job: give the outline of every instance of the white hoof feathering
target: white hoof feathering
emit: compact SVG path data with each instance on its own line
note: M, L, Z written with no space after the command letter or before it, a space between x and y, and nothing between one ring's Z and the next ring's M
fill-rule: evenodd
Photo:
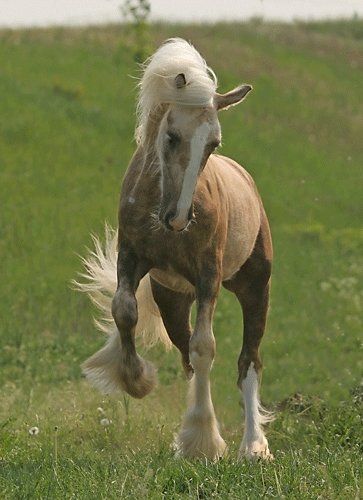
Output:
M209 373L209 362L206 370L201 371L197 370L194 374L190 382L189 393L189 402L188 409L184 417L182 428L177 437L175 443L177 451L177 456L181 456L187 458L205 458L212 461L216 460L225 455L226 451L226 444L220 434L217 420L215 414L210 392Z
M212 461L218 460L226 454L227 445L221 436L219 432L217 420L214 416L198 416L196 412L193 416L192 411L185 416L182 428L175 440L176 452L176 456L186 458L205 458Z
M272 460L273 456L270 452L267 440L263 430L263 425L273 420L273 415L262 408L259 400L258 391L258 377L253 363L251 363L246 376L242 383L242 395L244 404L245 416L245 426L243 439L239 452L239 458L258 459Z
M82 371L92 385L94 385L101 393L108 394L112 393L118 390L124 390L132 396L137 398L141 398L148 394L155 386L157 381L156 371L152 364L137 355L133 358L123 356L122 348L119 334L116 328L114 333L108 340L104 347L97 352L82 364Z

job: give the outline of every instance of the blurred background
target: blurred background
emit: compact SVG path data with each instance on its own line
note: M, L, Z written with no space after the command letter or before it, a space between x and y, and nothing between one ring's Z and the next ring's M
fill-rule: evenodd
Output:
M243 0L185 0L181 1L159 0L151 0L151 20L198 22L237 21L245 21L253 17L259 17L266 20L285 20L283 21L342 18L349 18L363 14L363 2L359 0ZM31 26L95 24L118 22L120 18L120 0L38 0L30 2L26 0L0 0L0 26Z

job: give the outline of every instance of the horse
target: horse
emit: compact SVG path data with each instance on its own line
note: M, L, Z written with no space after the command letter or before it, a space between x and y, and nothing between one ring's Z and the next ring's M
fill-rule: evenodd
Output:
M155 366L138 355L134 340L140 338L149 345L159 339L167 346L173 345L180 351L182 364L189 383L188 407L175 443L177 455L188 458L202 458L212 461L224 456L228 447L221 435L211 396L210 372L215 355L216 345L212 327L213 315L221 285L235 294L243 310L243 345L238 361L238 386L241 391L245 418L244 433L238 455L239 459L255 457L268 460L272 458L263 427L273 416L260 405L259 392L262 364L258 348L264 333L268 308L272 258L272 245L268 219L253 179L245 169L233 160L214 152L221 143L221 128L217 113L241 102L252 89L252 85L244 84L224 94L217 93L217 77L196 49L183 39L174 38L165 41L146 63L139 84L135 135L137 146L122 183L118 216L118 231L106 227L105 249L95 236L95 249L84 261L86 282L76 284L80 290L87 292L104 315L97 325L108 334L107 344L82 364L84 375L103 393L110 393L120 389L135 398L143 398L156 386ZM191 323L191 306L196 301L196 317L193 329Z

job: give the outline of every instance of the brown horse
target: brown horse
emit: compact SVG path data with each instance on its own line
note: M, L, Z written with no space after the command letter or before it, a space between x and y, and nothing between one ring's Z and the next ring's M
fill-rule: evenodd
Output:
M251 176L233 160L213 153L222 140L218 112L242 101L252 87L243 85L223 95L216 93L216 77L196 50L183 39L171 39L164 43L148 62L141 79L138 105L137 148L123 181L120 203L118 232L106 231L106 248L105 253L96 238L96 248L91 257L85 260L88 282L77 286L88 293L104 312L106 322L100 323L100 328L109 333L109 339L105 346L84 363L83 371L92 383L106 394L120 388L136 398L142 398L151 391L156 382L155 368L136 353L135 336L150 340L149 335L175 345L180 351L185 372L191 380L189 405L176 443L179 455L186 457L205 457L212 460L225 454L226 445L220 434L211 397L209 375L215 354L216 345L212 329L213 314L221 284L234 293L242 306L244 321L243 346L238 362L238 386L242 393L245 411L245 428L239 456L272 458L262 426L271 416L261 408L258 393L259 378L262 366L259 354L259 346L264 332L268 305L272 255L272 246L269 227L263 206ZM195 326L191 328L190 313L194 300L197 306Z

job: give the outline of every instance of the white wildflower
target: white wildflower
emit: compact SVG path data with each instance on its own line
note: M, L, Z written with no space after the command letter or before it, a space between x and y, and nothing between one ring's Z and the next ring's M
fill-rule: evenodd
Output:
M28 429L30 430L28 431L30 435L34 436L38 434L39 434L39 428L35 426L32 427Z
M110 419L106 418L102 418L100 421L100 424L105 427L109 426L110 424L111 426L112 421Z

